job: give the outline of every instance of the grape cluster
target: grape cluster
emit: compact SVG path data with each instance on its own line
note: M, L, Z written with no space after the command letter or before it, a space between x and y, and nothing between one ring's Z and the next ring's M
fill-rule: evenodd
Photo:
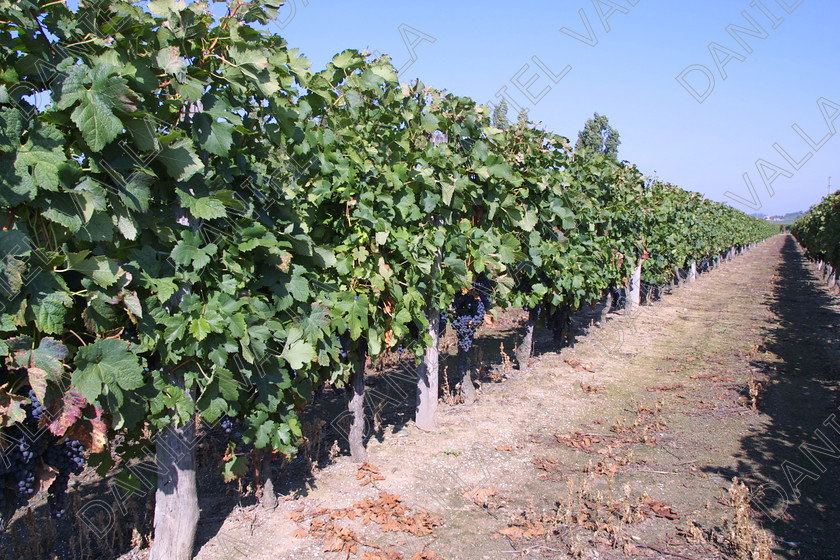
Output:
M456 295L452 307L454 318L452 321L452 326L456 333L460 351L467 352L471 349L476 329L482 324L486 312L486 308L482 299L476 297L469 293Z
M48 503L51 513L57 518L63 517L66 512L67 502L67 492L70 476L80 474L84 468L86 461L84 455L84 448L80 442L73 440L66 440L63 444L51 446L44 455L44 462L58 471L57 475L50 487L48 493Z
M27 414L22 426L14 424L4 431L4 447L0 452L2 456L0 463L0 494L4 494L10 490L13 495L16 508L25 505L36 490L37 477L36 472L40 458L44 454L46 438L42 435L33 435L38 433L38 422L44 413L44 408L31 389L28 394L30 402L23 407Z
M31 403L31 409L29 412L36 421L40 420L43 415L45 410L35 394L34 390L30 389L28 393L28 397Z
M444 311L439 313L438 334L439 338L445 332L447 324L449 319L449 314Z
M492 293L492 287L488 278L482 274L474 282L471 291L456 295L451 307L453 318L451 324L456 333L460 351L467 352L471 349L475 333L479 326L483 323L485 315L491 306L490 294ZM444 322L443 328L445 328L444 314L440 314Z
M231 434L233 427L233 420L226 415L221 418L220 424L220 428L227 434Z
M491 304L490 296L493 292L492 284L485 274L480 274L473 284L473 289L481 300L484 305L485 309L489 311Z
M0 451L0 512L24 506L37 491L38 481L38 469L42 463L58 473L49 488L48 501L51 511L56 517L60 517L65 513L67 500L66 494L70 476L80 474L86 465L83 445L78 441L61 439L38 427L46 413L46 409L31 389L27 395L29 402L23 406L27 416L22 423L9 426L3 432L5 446Z
M348 356L349 352L350 335L348 331L339 335L338 338L340 344L339 353L339 358L342 360L346 360Z

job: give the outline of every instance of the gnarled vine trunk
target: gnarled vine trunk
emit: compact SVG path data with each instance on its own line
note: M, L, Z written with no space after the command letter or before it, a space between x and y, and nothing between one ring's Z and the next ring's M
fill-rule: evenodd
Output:
M425 349L423 360L417 370L417 387L415 417L415 425L422 430L433 430L437 428L436 415L438 402L439 382L439 332L440 312L430 303L426 313L429 334L433 343Z
M613 296L613 290L608 288L605 298L604 305L601 311L599 318L599 322L603 324L606 321L607 317L613 306L614 297Z
M182 426L171 425L159 432L156 438L157 490L155 495L154 538L150 552L150 560L192 560L193 550L199 512L196 482L195 439L195 421L191 420ZM183 388L183 380L179 384Z
M348 436L348 441L352 460L358 463L363 462L368 458L364 443L365 420L364 413L365 380L366 343L363 338L354 352L353 363L353 370L348 387L350 394L348 409L350 416L350 426Z
M465 404L471 404L475 402L477 398L477 393L473 382L471 373L472 367L470 354L473 352L473 348L466 352L459 348L457 356L457 360L459 375L461 382L460 392Z
M641 292L641 281L642 263L639 263L636 267L632 276L628 279L626 301L626 310L631 312L638 308L640 304Z
M520 343L515 350L515 356L520 370L527 370L529 360L533 354L534 342L534 333L536 325L541 313L541 306L537 305L529 310L529 315L525 329L525 333Z
M688 271L688 274L686 280L687 283L693 283L696 281L697 273L697 265L696 261L691 261Z
M255 469L257 480L257 484L260 488L262 493L260 503L263 508L272 510L276 508L278 504L277 496L275 491L273 479L273 459L272 454L257 449L255 456Z
M554 311L550 318L550 322L553 334L553 340L560 346L567 344L571 346L574 344L572 328L572 312L570 306L565 305L561 308Z

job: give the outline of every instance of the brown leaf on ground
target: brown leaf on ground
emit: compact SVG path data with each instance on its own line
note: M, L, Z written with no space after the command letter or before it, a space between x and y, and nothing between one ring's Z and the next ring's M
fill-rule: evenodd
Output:
M364 462L359 467L357 474L357 479L362 481L360 486L365 486L379 480L385 480L384 476L380 474L380 471L368 462Z
M673 520L680 519L680 516L667 504L663 502L655 501L649 498L645 498L644 504L648 510L646 513L655 515L654 516Z
M537 469L542 470L546 472L551 473L557 472L560 468L557 461L552 459L544 458L532 458L531 462Z
M486 505L491 497L497 495L497 489L494 487L476 487L462 492L462 495L465 500L470 501L482 507Z
M401 503L400 496L382 492L378 498L366 498L359 502L354 503L351 507L334 510L330 514L333 519L345 517L351 520L361 519L365 525L372 523L379 525L383 531L398 532L405 532L417 536L426 536L433 533L434 527L444 524L442 518L421 509L412 515L409 507Z
M496 450L501 451L505 451L510 452L514 450L513 446L507 445L500 445L495 447Z
M581 382L580 387L585 393L595 394L599 393L606 388L603 386L599 386L591 385Z
M677 390L685 388L684 385L680 383L680 384L671 385L667 385L648 387L647 390L649 392L660 392Z
M506 536L512 539L526 539L546 535L548 532L543 522L538 522L532 523L528 521L521 525L510 525L498 531L498 533Z
M695 374L690 376L691 379L706 379L710 380L714 382L729 382L734 381L734 378L727 376L722 376L711 374Z
M587 363L581 362L572 358L565 358L563 361L573 367L577 371L585 371L593 373L596 371L592 363Z
M602 442L599 436L592 435L573 430L569 434L556 436L557 441L566 445L569 447L582 450L588 452L593 452L592 444L598 443Z
M331 523L326 526L326 533L324 537L324 552L346 552L350 554L356 554L357 549L358 537L348 528Z
M284 515L285 518L290 519L296 522L302 521L304 517L303 508L299 508L299 509L287 512Z
M365 552L361 560L401 560L405 557L402 554L392 549L380 551L374 552Z

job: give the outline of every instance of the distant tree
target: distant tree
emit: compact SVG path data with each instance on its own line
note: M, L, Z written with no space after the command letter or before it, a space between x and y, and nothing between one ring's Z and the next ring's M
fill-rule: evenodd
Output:
M585 124L584 128L579 134L576 149L584 149L604 153L608 158L617 159L618 147L620 143L618 131L611 127L606 116L595 113L593 118L588 120Z
M508 106L505 99L502 99L500 103L495 106L492 116L492 121L494 126L501 129L505 129L509 128L510 124L507 116Z
M523 109L519 112L518 117L517 125L523 126L528 124L528 113L527 109Z

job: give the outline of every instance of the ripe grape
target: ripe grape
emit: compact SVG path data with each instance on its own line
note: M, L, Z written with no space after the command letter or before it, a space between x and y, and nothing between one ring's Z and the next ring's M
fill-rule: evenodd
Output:
M225 415L222 418L220 422L220 428L227 434L231 434L233 427L233 420L229 417Z
M446 329L447 323L449 318L449 314L443 310L439 315L438 334L439 338L443 334Z
M45 410L35 393L34 390L30 389L27 395L30 401L30 405L28 405L32 408L28 411L37 422L41 419L45 411Z
M48 496L51 512L58 517L64 514L67 502L66 493L70 476L80 474L86 465L84 447L80 441L59 438L48 432L39 429L39 424L46 413L46 408L35 395L34 391L30 389L27 394L28 402L24 406L26 416L22 423L9 426L3 430L4 441L8 442L0 452L0 511L6 506L23 507L38 489L38 471L42 463L57 472L56 477L50 485Z
M340 342L339 356L341 360L346 360L348 356L349 352L349 346L350 338L349 331L346 332L338 336L339 344Z
M452 307L454 318L452 321L452 326L456 333L460 350L467 353L472 347L475 332L483 322L486 311L484 298L477 298L469 293L456 295Z

